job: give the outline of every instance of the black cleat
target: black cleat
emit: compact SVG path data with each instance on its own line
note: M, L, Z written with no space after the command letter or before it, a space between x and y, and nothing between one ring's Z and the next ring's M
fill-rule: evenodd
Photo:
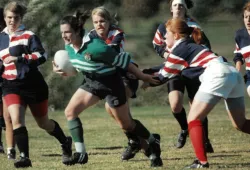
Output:
M63 144L61 145L63 153L62 154L62 163L67 165L68 162L71 162L72 151L71 147L72 149L72 139L71 137L67 137L67 141Z
M15 160L16 158L16 152L14 148L13 148L7 151L7 158L10 160Z
M155 136L155 140L154 142L149 144L150 153L151 153L149 157L151 162L151 167L158 167L163 165L163 164L162 160L160 156L161 155L160 140L160 135L156 134L153 136Z
M74 153L72 157L63 164L67 165L82 164L86 164L88 161L88 155L86 152L85 154L76 152L77 153Z
M208 153L214 153L214 150L209 140L208 139L205 143L205 151Z
M14 164L15 168L19 168L32 167L31 160L29 158L25 157L20 157L20 159L15 161Z
M4 143L0 142L0 154L4 153L3 154L5 153L4 150L3 144Z
M205 164L201 164L199 160L195 159L197 160L193 160L195 161L190 165L184 168L185 169L198 169L205 168L209 168L209 163L208 162Z
M185 145L188 134L188 130L181 130L181 131L178 136L177 145L176 143L176 148L181 148Z
M149 147L144 153L145 156L149 157L151 154L151 150ZM154 138L158 140L159 142L159 144L161 139L159 134L151 134L155 137Z
M135 141L131 139L130 139L128 143L128 145L123 153L122 152L121 160L128 160L133 158L136 154L137 153L138 153L141 148L140 143L140 141Z

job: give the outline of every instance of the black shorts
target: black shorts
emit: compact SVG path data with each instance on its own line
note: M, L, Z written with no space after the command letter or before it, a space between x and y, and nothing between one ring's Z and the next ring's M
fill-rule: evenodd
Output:
M15 94L21 96L21 99L27 104L36 104L48 99L48 87L43 77L40 72L36 71L34 73L30 74L25 78L20 80L21 79L12 80L8 80L4 79L3 82L2 88L3 94L3 96L5 96L9 94Z
M97 96L101 99L105 99L110 106L113 107L118 107L126 103L126 98L125 87L123 83L122 78L118 72L116 74L99 77L96 77L90 74L85 74L84 76L84 80L80 88L85 90L91 93L96 96Z
M135 98L137 97L136 94L137 91L139 86L139 81L132 73L128 72L125 74L127 75L122 77L124 85L130 89L132 93L132 94L131 98Z
M185 89L185 83L182 79L181 76L176 76L176 77L169 79L167 83L168 94L172 91L179 91L183 93L184 93Z
M185 84L187 91L189 99L192 100L194 99L195 95L197 92L201 83L198 77L193 79L188 78L184 76L182 76L182 80L186 83Z

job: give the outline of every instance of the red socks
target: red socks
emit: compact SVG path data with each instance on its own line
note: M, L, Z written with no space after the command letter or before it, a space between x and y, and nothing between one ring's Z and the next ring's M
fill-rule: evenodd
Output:
M195 152L196 156L199 160L199 161L203 162L207 162L207 158L205 150L204 141L203 127L201 121L199 120L192 120L188 125L189 131L189 135Z

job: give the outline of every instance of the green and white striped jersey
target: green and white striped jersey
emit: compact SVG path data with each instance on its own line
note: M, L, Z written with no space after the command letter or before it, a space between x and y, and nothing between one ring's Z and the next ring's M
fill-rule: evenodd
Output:
M96 75L97 76L102 76L114 74L116 71L116 67L123 68L121 69L127 70L127 68L130 62L131 57L129 53L126 52L118 53L112 48L109 46L102 40L98 38L90 38L88 34L83 37L83 40L81 48L77 51L74 48L72 44L70 45L66 45L65 48L68 52L70 60L70 61L77 70L84 73L85 72Z

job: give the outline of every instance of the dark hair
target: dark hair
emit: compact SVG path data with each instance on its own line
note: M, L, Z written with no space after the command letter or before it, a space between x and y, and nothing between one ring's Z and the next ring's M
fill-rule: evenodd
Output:
M84 25L86 21L90 16L90 12L88 11L84 11L82 14L81 12L77 10L73 16L66 16L61 19L60 24L60 25L65 24L69 24L71 27L75 32L80 31L81 35L82 37L84 32L83 28L84 30Z
M191 35L196 44L201 44L202 36L201 30L198 28L189 27L185 21L181 19L175 18L177 19L172 19L168 20L168 21L165 25L165 27L169 29L171 32L180 34L181 37L187 37Z
M6 23L5 23L3 11L4 11L3 8L0 8L0 32L6 27Z
M187 6L188 9L191 9L193 6L193 1L191 0L185 0L185 2ZM174 0L170 0L169 3L171 7Z
M23 17L26 13L27 9L23 4L17 1L12 1L10 2L9 3L5 5L4 10L4 15L6 15L6 11L10 11L16 14L19 14L21 17L22 19Z

